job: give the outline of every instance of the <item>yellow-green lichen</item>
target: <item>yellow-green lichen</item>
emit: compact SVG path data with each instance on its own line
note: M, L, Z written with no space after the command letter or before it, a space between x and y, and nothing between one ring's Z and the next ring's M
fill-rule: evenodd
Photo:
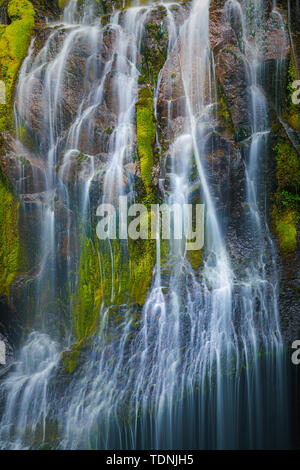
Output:
M141 175L145 188L148 197L152 193L152 185L151 178L152 180L153 157L153 147L155 142L156 128L153 110L153 92L149 87L145 87L140 90L138 102L136 104L136 115L137 137L137 142L138 150L141 166Z
M19 262L19 238L18 225L19 203L15 198L8 182L0 166L0 198L1 202L0 209L0 296L4 295L9 298L11 284L15 277L18 270Z
M7 12L12 24L0 28L0 80L4 81L6 89L6 104L0 104L0 131L6 130L12 121L12 104L14 89L18 72L23 60L26 56L31 36L34 26L34 20L35 14L34 9L30 1L26 0L10 0L7 7Z
M287 209L283 210L279 213L274 208L273 215L275 222L275 226L276 232L281 250L283 254L287 255L292 253L295 251L297 243L297 231L296 226L297 216L297 212L291 209Z

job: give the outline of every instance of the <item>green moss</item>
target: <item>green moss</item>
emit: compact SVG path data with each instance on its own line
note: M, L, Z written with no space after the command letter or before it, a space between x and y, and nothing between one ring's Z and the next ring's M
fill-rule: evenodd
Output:
M300 164L298 155L289 140L285 138L280 141L274 148L276 156L276 167L277 189L275 196L275 202L272 214L274 229L278 239L281 252L285 255L291 254L295 251L297 243L297 229L299 200L300 200L298 193L300 189Z
M143 45L142 56L143 60L142 67L142 74L145 82L150 82L154 86L157 82L159 73L165 62L167 55L168 36L168 32L164 25L163 21L159 21L161 22L147 23L145 27L146 37ZM159 5L157 8L157 13L161 20L162 20L166 13L164 6L161 11Z
M153 267L155 263L156 248L155 241L150 239L146 240L133 240L129 239L127 244L122 245L116 240L112 240L109 247L107 242L102 246L100 254L101 260L101 291L103 294L103 300L106 305L117 305L128 304L133 302L143 306L152 278Z
M149 240L139 240L135 241L131 240L129 245L130 263L130 276L129 291L131 299L140 305L144 304L152 279L153 270L156 259L156 245L155 240L147 239Z
M69 0L58 0L58 5L60 9L64 9L67 4Z
M63 368L65 373L72 374L76 368L78 364L78 362L81 352L82 346L86 343L84 342L86 341L82 340L80 342L75 344L71 346L69 350L63 352L62 356L63 364Z
M300 202L300 197L298 194L294 194L286 190L282 190L281 193L281 204L286 207L295 208L295 210Z
M297 79L297 73L293 58L291 53L287 76L287 91L286 104L286 108L283 114L285 119L292 128L296 131L300 131L300 124L299 107L293 104L292 97L295 91L292 85Z
M201 265L202 265L203 261L202 250L191 250L187 251L187 258L192 266L194 270L198 270Z
M77 337L79 341L91 335L95 330L101 305L112 306L119 306L132 303L143 305L152 279L153 268L156 260L156 240L128 240L123 242L119 240L109 240L103 241L99 244L98 239L94 240L82 235L81 242L81 250L77 291L74 297L74 311L73 316ZM138 153L141 165L142 182L139 200L148 206L155 201L151 179L153 164L153 147L155 142L156 128L153 110L153 94L151 88L143 87L139 94L139 99L136 106L137 140ZM150 222L148 226L150 231Z
M15 277L18 270L19 262L19 240L18 225L19 203L15 198L8 182L0 166L0 198L1 202L0 209L0 296L4 295L9 298L11 284Z
M297 212L289 208L278 212L276 207L273 212L273 216L275 220L275 228L281 250L284 255L288 255L292 253L296 250L297 240L297 231L296 227L297 219Z
M124 304L128 305L132 303L143 305L152 279L152 274L156 256L156 244L154 240L130 240L123 243L118 240L110 240L102 241L100 245L96 240L95 244L90 238L82 237L78 285L74 299L73 316L77 338L80 341L92 335L96 328L101 305L118 307ZM111 311L116 313L115 320L119 322L122 320L117 308Z
M97 321L100 308L102 295L100 281L100 271L99 260L97 250L92 240L86 237L82 236L81 241L81 250L79 266L79 279L77 292L75 296L73 310L74 311L73 315L77 337L80 340L92 334L94 331Z
M286 188L290 188L296 191L300 188L300 165L299 158L294 148L287 139L279 142L275 147L277 167L276 168L276 175L279 189Z
M295 65L293 60L293 56L291 54L288 70L288 74L287 87L288 94L287 98L288 102L289 105L291 101L292 103L292 96L294 93L293 83L297 80L297 73Z
M127 244L124 244L118 240L107 240L101 244L100 256L101 264L101 287L103 294L103 300L106 305L118 305L128 302L129 280L129 272Z
M34 151L36 150L38 145L37 141L32 132L25 124L23 125L19 125L16 131L17 131L18 138L27 149Z
M30 161L29 160L28 161L26 157L22 156L17 156L16 159L18 162L19 163L22 165L30 165Z
M152 176L153 160L153 147L155 142L156 128L153 110L153 92L149 87L145 87L140 90L138 102L136 104L136 115L137 137L137 142L138 150L141 166L141 175L146 191L148 197L152 192L152 184L151 180Z
M14 89L18 72L23 60L26 56L31 36L34 26L34 18L35 14L34 9L30 1L26 0L10 0L8 4L7 13L12 23L1 30L0 45L0 80L4 80L6 87L6 105L0 105L0 131L6 130L12 121L12 104Z
M227 105L225 94L221 85L222 84L218 84L218 106L217 110L218 118L222 126L227 130L228 134L233 136L234 134L232 121L228 106Z
M300 119L299 115L296 110L294 113L292 113L289 115L287 120L289 125L296 131L299 131L300 127Z

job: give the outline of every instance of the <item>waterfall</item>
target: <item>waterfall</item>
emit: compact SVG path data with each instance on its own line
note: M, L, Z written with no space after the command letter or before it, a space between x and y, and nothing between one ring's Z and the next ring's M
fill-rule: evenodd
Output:
M40 222L39 273L28 283L34 287L35 315L14 367L1 384L0 395L1 413L0 448L41 448L45 445L65 449L190 449L275 448L288 445L285 399L284 351L279 322L276 253L269 231L264 202L265 190L261 169L268 146L269 125L267 101L259 81L261 73L258 42L249 40L250 31L257 29L263 16L263 1L253 1L256 23L248 25L245 18L249 1L227 0L223 13L242 21L242 53L247 67L251 132L243 144L246 201L249 210L243 222L247 238L247 262L239 267L232 261L226 239L226 220L218 205L220 195L212 184L208 155L214 151L211 136L215 133L218 105L214 61L209 39L209 0L193 0L187 19L181 24L175 21L176 8L184 8L180 3L139 3L122 10L114 10L105 26L88 5L80 14L76 0L70 0L65 8L62 24L49 25L49 34L41 50L36 52L33 41L20 73L15 106L15 120L19 144L36 172L41 164L45 179ZM152 281L138 320L134 325L135 307L122 302L118 307L121 319L113 332L111 326L111 311L119 287L113 277L109 301L99 303L96 331L84 345L80 365L66 382L60 383L64 358L74 343L72 316L79 278L76 268L80 269L82 248L74 245L74 230L80 240L88 238L93 230L94 188L101 185L99 202L112 203L126 194L129 202L135 201L137 189L133 178L124 183L124 166L132 163L136 143L135 106L138 99L143 35L150 16L158 7L165 12L163 27L168 32L167 59L178 58L183 94L181 102L181 125L175 136L170 123L175 113L174 100L169 99L166 132L170 142L160 177L161 192L165 203L182 206L195 200L205 206L205 244L201 254L201 272L194 269L185 243L173 236L168 245L157 236L155 264ZM30 107L34 88L41 82L42 111L39 137L33 150L22 141L23 128L32 122ZM105 271L103 252L107 249L111 266L117 266L119 252L127 259L124 269L130 269L130 251L127 243L98 245L90 238L91 250L101 277ZM70 298L63 321L43 304L59 297L61 278L70 288ZM83 78L73 104L69 91L76 68L80 68ZM101 106L105 107L105 116L114 120L114 126L99 130L95 124ZM159 116L158 99L163 76L162 70L153 85L154 116ZM63 245L67 254L64 267L56 263L57 247ZM62 221L69 229L63 243L58 239L56 228ZM66 101L70 109L71 125L65 126ZM97 133L101 135L103 150L94 149ZM24 196L24 211L30 218L31 208ZM110 109L106 105L108 82L110 87ZM172 97L172 82L165 85ZM82 55L86 60L83 67L80 61ZM74 225L74 212L79 221Z

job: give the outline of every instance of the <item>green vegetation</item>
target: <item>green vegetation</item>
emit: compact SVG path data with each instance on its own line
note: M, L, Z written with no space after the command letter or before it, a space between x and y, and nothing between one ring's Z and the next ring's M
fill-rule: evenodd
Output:
M217 111L219 120L221 124L226 130L229 134L229 135L233 135L234 133L233 129L233 125L231 117L226 100L225 94L222 87L220 83L219 82L217 91L218 93L218 106Z
M82 236L81 241L81 252L79 266L79 282L77 292L74 301L74 315L73 315L77 337L81 340L93 333L96 325L100 308L102 296L100 281L100 268L98 255L96 246L89 238Z
M153 92L149 87L145 87L140 90L138 102L136 104L136 115L137 137L137 144L141 167L141 175L145 188L147 196L152 195L152 184L151 180L152 176L153 160L153 147L155 142L156 128L153 110Z
M131 240L129 245L130 265L130 274L129 291L131 299L140 305L144 304L152 279L153 268L155 264L156 256L156 244L155 240L147 239L149 240L139 240L135 241Z
M194 270L198 270L201 265L202 265L203 261L203 257L202 250L189 250L191 251L187 251L187 258L189 261Z
M64 351L62 355L63 367L65 373L72 374L76 368L77 367L82 348L85 344L85 340L81 340L81 341L71 346L68 350Z
M300 164L298 156L295 150L291 144L287 139L283 139L275 146L274 150L276 153L276 167L277 189L275 196L275 202L272 213L274 226L279 242L280 248L283 254L287 255L295 252L297 241L297 229L299 201L300 179Z
M295 149L287 137L281 135L281 139L274 149L276 156L276 168L277 190L275 196L275 202L272 213L274 228L278 238L281 251L284 255L289 255L295 251L297 243L297 224L299 220L299 207L300 199L299 195L300 185L300 166L299 157ZM295 90L292 86L293 82L297 79L297 74L292 55L291 55L287 73L286 105L283 116L286 121L293 130L300 131L300 124L299 109L292 101L292 96ZM275 133L280 130L273 127L272 129Z
M4 295L9 298L11 284L13 281L18 270L19 262L19 241L18 224L19 202L15 200L13 193L8 181L0 166L0 198L1 202L0 209L0 296Z
M6 87L6 105L0 105L0 132L8 128L12 121L12 104L14 89L19 69L27 53L31 35L34 27L34 20L35 14L34 9L30 1L26 0L10 0L7 8L7 12L11 22L8 26L0 25L0 80L4 80Z
M144 303L152 278L153 267L155 262L156 247L155 240L133 240L129 239L128 244L121 245L116 240L106 241L100 252L101 266L101 291L103 295L103 301L108 305L119 305L126 303L134 302L140 305Z
M69 0L58 0L58 5L60 9L64 9L67 4Z
M297 214L292 210L287 209L278 214L276 211L274 214L276 227L276 231L278 238L281 250L286 255L290 254L294 252L296 248L297 239L296 220Z
M164 26L163 21L145 24L147 38L145 41L143 53L143 57L142 76L145 81L153 84L157 83L159 73L163 66L166 59L168 39L168 32ZM159 13L162 18L165 14L165 9L163 8Z

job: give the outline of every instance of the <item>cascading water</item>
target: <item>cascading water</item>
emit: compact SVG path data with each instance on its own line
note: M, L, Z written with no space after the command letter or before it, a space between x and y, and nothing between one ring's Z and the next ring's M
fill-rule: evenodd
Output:
M15 112L17 130L22 128L21 122L29 122L28 107L37 78L43 85L43 136L38 144L38 154L42 159L46 181L41 224L40 270L34 286L37 319L20 353L17 365L1 386L3 405L0 438L2 448L27 448L44 445L54 427L53 448L257 448L286 446L287 425L284 410L283 350L277 302L277 277L272 271L276 258L261 202L265 196L259 170L267 144L269 126L266 100L257 78L260 71L257 42L248 42L249 33L245 19L248 1L228 0L223 13L241 20L243 27L241 48L248 65L248 85L250 98L251 135L245 144L246 195L249 213L245 225L249 238L247 266L239 270L232 264L226 243L226 224L217 206L217 196L210 183L210 171L206 156L212 152L211 136L215 131L217 107L217 90L209 41L209 0L194 0L187 20L179 28L174 20L172 3L137 5L112 14L107 25L103 26L88 7L79 15L76 0L71 0L65 10L62 26L55 25L41 51L35 55L33 44L20 73ZM165 27L168 31L167 55L178 56L183 92L183 116L181 128L173 138L168 124L167 134L171 141L161 185L165 202L182 206L195 198L205 204L205 242L201 275L193 270L184 242L171 239L162 263L162 240L156 239L156 261L152 284L141 313L137 328L133 328L132 311L128 305L121 304L122 318L115 332L110 329L110 305L101 304L97 332L90 340L83 354L83 364L66 385L58 385L61 366L61 352L70 346L72 337L71 300L64 332L58 332L42 305L41 291L46 289L48 298L56 297L59 288L57 278L55 225L59 208L65 207L67 227L71 226L74 200L78 201L80 230L87 235L92 229L91 205L93 185L100 180L102 185L101 202L114 203L120 194L135 200L134 182L124 185L123 166L131 162L135 141L134 121L140 71L139 65L143 34L148 17L156 7L166 10ZM84 88L80 92L71 126L65 129L62 100L68 100L66 93L71 56L77 47L82 48L87 59L84 73ZM105 94L108 79L113 93L112 106L107 112L115 115L115 126L107 132L106 159L99 164L92 149L96 131L94 121ZM66 245L67 256L65 276L74 293L71 255L73 240L69 229ZM254 2L255 18L263 18L262 1ZM155 117L161 77L160 73L154 92ZM108 34L113 44L110 57L105 61ZM71 185L75 162L80 168L78 180ZM100 271L104 269L101 251L95 250ZM116 263L115 247L110 243L111 265ZM172 118L174 110L171 99L168 105L168 121ZM24 148L33 163L38 156ZM117 287L112 280L111 300ZM128 258L128 245L123 249Z

